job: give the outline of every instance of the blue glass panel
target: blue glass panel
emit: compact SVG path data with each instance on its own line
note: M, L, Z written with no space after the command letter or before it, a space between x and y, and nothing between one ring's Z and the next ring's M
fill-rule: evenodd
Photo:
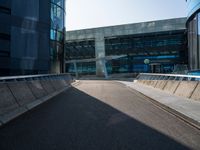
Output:
M200 13L198 13L198 35L200 35Z
M52 40L56 40L56 34L55 30L51 30L50 33L50 39Z
M200 8L200 1L198 0L187 0L188 6L187 5L188 13L188 17L189 17L196 11Z
M137 60L144 59L166 59L173 58L177 58L180 56L174 55L165 55L167 56L161 55L163 56L143 56L139 57L135 57L133 58Z

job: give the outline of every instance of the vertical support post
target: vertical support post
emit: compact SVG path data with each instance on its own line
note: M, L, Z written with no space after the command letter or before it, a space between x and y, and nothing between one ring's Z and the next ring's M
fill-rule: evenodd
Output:
M108 75L106 65L106 60L104 59L102 59L103 69L104 75L106 79L108 79Z
M105 56L105 46L104 35L99 33L96 33L95 38L95 51L96 59L100 58L104 58ZM96 62L96 75L98 76L102 76L106 75L104 73L104 63L101 59L97 61Z
M78 76L77 63L75 62L73 62L75 72L76 78L77 80L78 78L79 74Z

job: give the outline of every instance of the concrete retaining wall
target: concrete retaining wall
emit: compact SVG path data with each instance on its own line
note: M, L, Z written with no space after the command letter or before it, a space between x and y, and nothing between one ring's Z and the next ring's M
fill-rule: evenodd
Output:
M21 107L22 106L23 106L37 99L33 96L33 94L29 88L26 82L24 81L20 81L18 82L14 82L8 83L8 85L15 98Z
M33 94L37 99L45 96L48 94L45 90L40 82L41 81L34 80L36 81L33 81L27 82L28 85Z
M45 78L29 79L21 79L18 81L14 79L6 81L0 82L0 126L6 123L20 115L42 103L56 95L65 90L70 86L73 81L71 77L68 75L56 75L55 74L56 78L52 75L47 75L49 76Z
M198 85L194 91L191 97L191 99L197 100L200 101L200 83L198 83Z
M13 110L19 107L19 106L10 90L6 84L7 83L0 83L0 114L3 114Z
M192 96L193 92L195 89L198 83L198 81L181 81L181 82L178 87L176 91L175 90L175 95L184 97L189 98Z
M56 89L53 87L51 80L42 80L40 81L45 91L49 94L52 94L50 93L55 92Z
M158 81L156 80L152 80L150 86L155 87L156 86Z
M167 83L167 81L165 80L158 80L156 86L154 87L162 90L165 88L165 87Z
M171 94L175 94L175 95L187 98L190 98L196 100L200 100L200 82L198 81L182 81L164 80L138 80L138 83L153 87L158 89L162 90Z
M164 91L165 91L172 94L176 91L180 83L180 81L168 81L164 89Z

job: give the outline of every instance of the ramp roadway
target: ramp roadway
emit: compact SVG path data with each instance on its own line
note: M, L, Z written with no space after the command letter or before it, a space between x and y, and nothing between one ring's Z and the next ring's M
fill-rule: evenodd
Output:
M126 87L122 84L114 81L89 81L85 80L76 85L29 112L0 128L0 149L3 150L135 150L170 150L200 149L200 131L176 117L160 108L149 101L148 98L137 92Z

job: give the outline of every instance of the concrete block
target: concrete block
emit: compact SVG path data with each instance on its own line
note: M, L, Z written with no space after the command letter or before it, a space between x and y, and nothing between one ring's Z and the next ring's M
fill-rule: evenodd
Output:
M72 83L73 81L72 77L68 76L64 78L63 81L68 85Z
M137 83L142 84L142 80L137 80Z
M155 87L158 81L156 80L152 80L150 86Z
M197 100L200 101L200 83L199 81L198 85L194 91L191 97L191 99Z
M178 87L175 93L175 95L184 97L189 98L190 98L198 83L198 81L181 81L181 82Z
M143 83L143 84L148 85L149 83L149 81L148 80L144 80Z
M56 80L51 80L51 82L53 86L56 90L58 90L62 88L62 85L59 79L54 79Z
M163 90L167 83L167 81L165 80L158 80L156 85L155 88Z
M175 92L180 82L181 81L168 81L164 89L164 91L165 91L172 94Z
M67 83L66 83L64 79L62 80L61 81L61 82L64 87L68 86L71 82L71 81Z
M16 101L10 90L6 84L4 83L0 83L0 115L8 112L19 107L19 106Z
M17 101L21 106L25 105L35 100L36 99L28 86L26 82L22 81L18 82L12 82L8 83L8 85Z
M0 116L0 121L4 124L21 115L27 111L28 110L24 107L20 107L18 108L13 110L8 112L8 113L1 115Z
M146 80L145 84L149 86L150 86L151 82L151 80Z
M48 94L52 94L51 93L56 91L56 90L53 86L50 80L41 80L40 82L43 87Z
M34 81L27 82L27 83L33 94L37 99L47 95L47 93L41 84L40 81L36 80Z
M42 101L38 100L34 101L33 102L26 105L26 107L29 111L30 110L34 108L42 103Z

